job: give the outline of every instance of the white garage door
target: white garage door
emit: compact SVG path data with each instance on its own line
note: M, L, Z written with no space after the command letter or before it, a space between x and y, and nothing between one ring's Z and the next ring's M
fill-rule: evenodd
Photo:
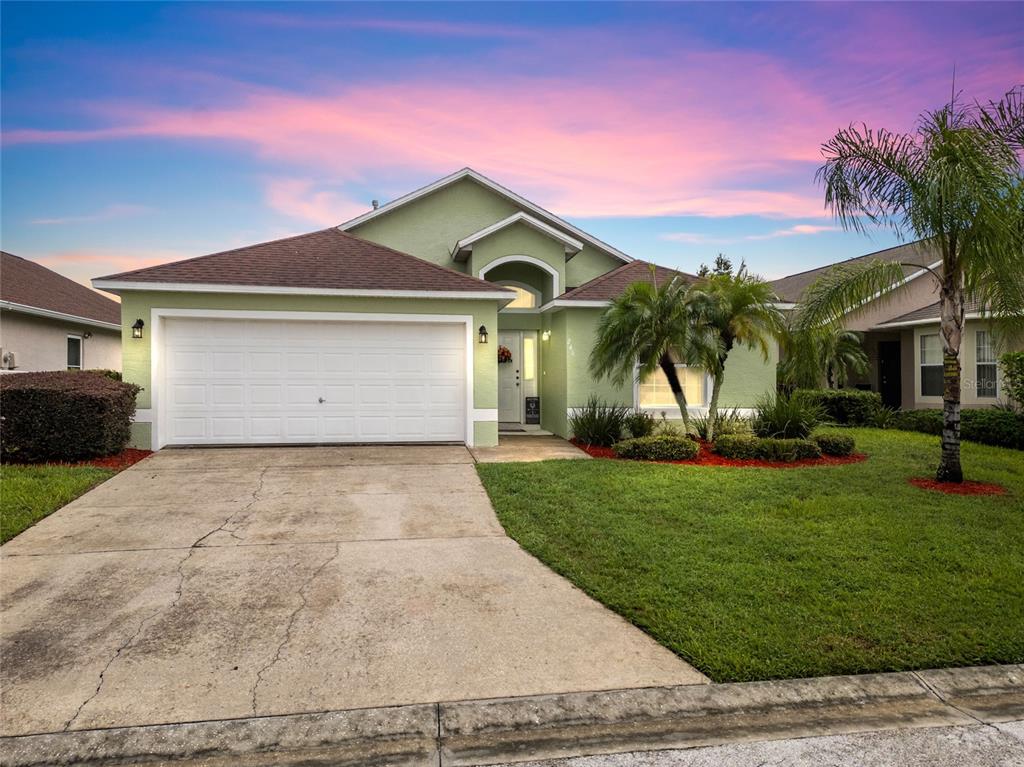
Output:
M466 398L465 325L425 323L329 322L166 318L164 322L164 393L161 408L165 444L194 444L465 441Z

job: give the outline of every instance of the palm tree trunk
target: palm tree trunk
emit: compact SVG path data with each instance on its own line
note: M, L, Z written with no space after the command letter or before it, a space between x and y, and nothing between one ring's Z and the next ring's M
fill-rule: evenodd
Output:
M659 365L664 373L668 382L674 398L680 410L682 419L684 426L684 430L688 432L690 424L685 395L679 380L675 364L667 353L662 355L659 361Z
M722 384L724 380L724 374L713 375L712 391L708 411L707 442L714 442L717 419L718 402Z
M940 295L940 327L943 344L943 426L941 436L941 456L936 475L937 481L959 483L964 481L960 458L961 365L959 357L964 319L964 298L962 286L952 269L946 269Z

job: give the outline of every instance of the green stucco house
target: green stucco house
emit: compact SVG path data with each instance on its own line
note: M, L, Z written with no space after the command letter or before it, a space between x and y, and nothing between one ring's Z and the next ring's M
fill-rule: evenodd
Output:
M122 296L123 378L142 386L133 437L137 446L155 449L168 445L411 442L456 442L480 446L496 445L500 429L540 429L569 437L568 415L591 395L673 416L678 414L663 374L620 387L591 378L586 367L597 321L606 303L633 281L652 279L652 265L636 260L467 167L332 229L96 279L93 286ZM775 360L741 348L731 354L721 400L724 407L747 407L775 382ZM702 370L680 371L695 413L702 410L710 386ZM659 280L676 273L656 266Z

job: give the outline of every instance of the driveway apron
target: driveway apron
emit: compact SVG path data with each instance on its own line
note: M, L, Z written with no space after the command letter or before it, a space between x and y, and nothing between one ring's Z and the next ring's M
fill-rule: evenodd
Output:
M3 546L1 553L2 735L8 735L549 693L707 682L704 676L529 556L503 533L465 447L391 446L163 450L98 487Z

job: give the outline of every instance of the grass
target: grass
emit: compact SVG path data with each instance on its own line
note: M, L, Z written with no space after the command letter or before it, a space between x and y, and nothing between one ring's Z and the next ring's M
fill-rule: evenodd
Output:
M834 467L763 469L657 465L604 460L477 465L477 469L506 530L525 549L718 682L872 672L1024 661L1024 452L970 444L963 445L964 470L971 479L1002 484L1010 491L1006 496L970 497L944 495L909 486L910 476L932 476L939 452L936 437L896 431L849 429L868 462Z
M81 466L43 465L36 466L16 465L2 465L0 469L0 543L6 542L40 520L115 474L112 470Z

